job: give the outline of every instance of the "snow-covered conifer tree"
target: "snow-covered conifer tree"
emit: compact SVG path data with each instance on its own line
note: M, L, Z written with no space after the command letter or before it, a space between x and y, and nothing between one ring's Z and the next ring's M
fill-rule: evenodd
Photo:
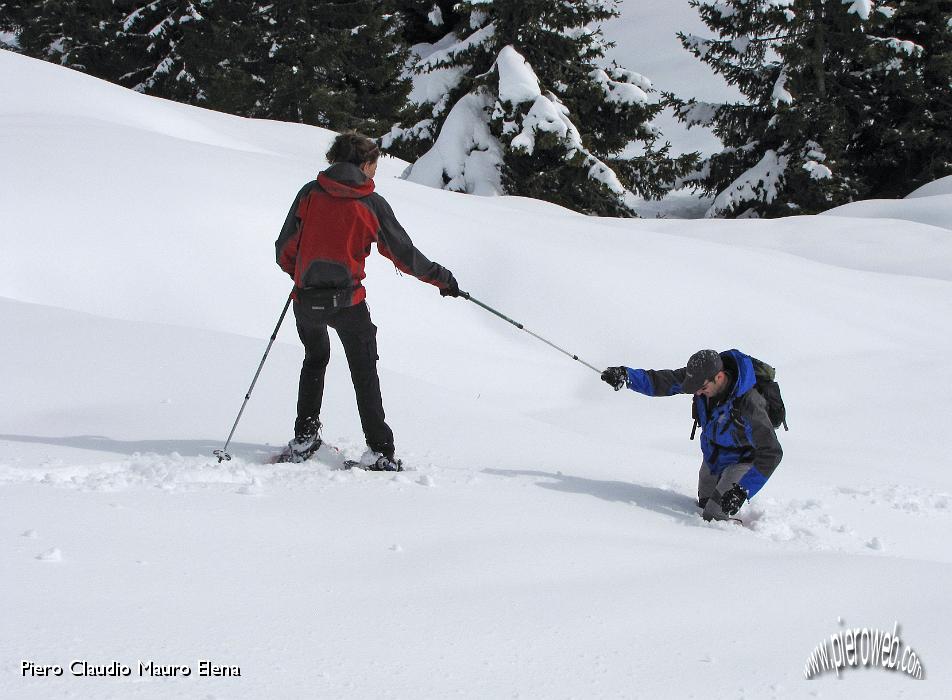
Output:
M883 73L875 68L883 62L876 54L884 50L897 59L904 51L902 41L889 36L885 26L892 10L888 3L864 0L690 0L707 26L717 35L713 38L679 35L684 46L747 96L746 103L713 105L670 97L678 114L687 124L711 126L726 148L705 160L691 180L716 197L708 216L770 216L821 211L870 193L870 185L857 166L860 155L856 135L861 126L875 119L876 94L881 88Z
M883 6L880 11L886 13L885 38L873 45L877 89L871 97L874 107L874 117L863 123L854 136L860 169L869 184L870 196L879 198L900 197L928 182L952 174L952 0L903 0L894 4L894 9Z
M214 57L210 43L209 14L220 0L140 0L126 5L128 11L122 15L118 40L126 69L117 82L138 91L187 103L202 103L207 101L206 85L209 74L213 72L218 60L225 60L225 55Z
M658 136L647 124L660 108L647 96L652 87L646 78L604 60L605 44L597 23L617 15L615 0L566 0L559 2L527 2L516 0L471 0L455 5L459 22L446 36L423 52L418 46L417 72L422 74L412 98L421 106L416 120L396 126L383 140L384 147L403 157L416 158L406 177L436 187L477 194L513 194L549 200L586 213L630 216L635 214L636 194L657 195L663 190L665 180L673 181L677 167L685 164L668 159L665 149L652 150ZM626 150L635 141L643 151L633 155Z
M394 0L393 5L396 12L400 15L402 27L401 32L405 43L411 47L421 43L432 44L445 36L448 30L457 25L458 17L456 10L459 0Z
M389 0L335 2L331 0L289 0L279 3L256 0L66 0L36 0L26 3L2 3L1 28L14 32L24 54L64 64L151 95L244 115L304 122L336 129L359 128L377 135L387 130L403 108L411 85L402 74L407 54L400 35L401 26Z
M336 129L358 128L372 134L385 132L403 106L410 88L409 80L402 75L407 54L400 37L399 17L389 10L388 2L316 2L312 0L290 0L262 6L259 43L253 70L262 91L254 111L257 116L303 122Z
M228 2L224 0L94 0L90 2L34 0L34 2L9 4L20 51L28 55L58 63L143 92L185 102L198 103L221 109L222 105L208 103L208 92L216 80L222 80L228 64L228 58L242 49L235 32L226 32L222 19L231 16L233 26L240 26L241 13L247 11L248 1Z
M0 2L0 29L15 34L17 49L27 55L63 65L107 79L115 80L121 59L117 54L115 38L118 30L117 15L112 0L29 0L25 2Z

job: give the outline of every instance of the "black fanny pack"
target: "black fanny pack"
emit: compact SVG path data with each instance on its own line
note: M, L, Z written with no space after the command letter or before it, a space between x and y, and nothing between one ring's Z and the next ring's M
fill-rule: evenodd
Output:
M315 311L333 310L351 305L354 288L320 288L306 287L295 289L297 301L305 306Z

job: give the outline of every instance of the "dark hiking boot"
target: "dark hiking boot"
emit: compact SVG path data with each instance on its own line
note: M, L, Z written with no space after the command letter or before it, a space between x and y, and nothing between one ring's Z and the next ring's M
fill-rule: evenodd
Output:
M323 442L319 433L321 425L319 421L312 419L299 420L295 421L295 438L290 441L285 449L279 457L278 462L300 463L307 460L319 450Z

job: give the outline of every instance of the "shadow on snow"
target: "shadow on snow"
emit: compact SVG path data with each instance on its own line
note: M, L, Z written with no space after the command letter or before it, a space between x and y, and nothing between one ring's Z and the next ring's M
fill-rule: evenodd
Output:
M163 455L174 453L184 456L213 456L213 451L222 447L222 443L205 440L148 440L126 441L115 440L102 436L86 435L62 437L11 435L0 434L0 440L15 442L42 444L130 455L138 453L151 453ZM238 457L250 461L258 461L262 458L279 452L282 446L273 446L249 443L240 443L234 442L229 445L228 453L233 457Z
M576 493L597 497L605 501L627 503L668 516L689 524L698 525L703 522L699 517L695 499L679 493L655 487L628 482L595 480L562 474L531 470L485 469L483 473L497 476L512 477L526 476L541 479L536 483L540 487L566 493Z

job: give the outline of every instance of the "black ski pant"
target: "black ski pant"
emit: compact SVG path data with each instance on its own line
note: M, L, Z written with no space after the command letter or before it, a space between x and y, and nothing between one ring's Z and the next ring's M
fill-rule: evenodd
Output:
M305 348L305 355L300 376L296 427L311 421L317 424L321 411L326 369L330 356L328 326L336 331L344 348L354 386L359 415L367 444L373 450L392 457L394 450L394 438L391 428L386 424L377 368L378 359L376 337L377 327L372 323L367 302L335 310L315 310L295 300L293 307L299 336Z

